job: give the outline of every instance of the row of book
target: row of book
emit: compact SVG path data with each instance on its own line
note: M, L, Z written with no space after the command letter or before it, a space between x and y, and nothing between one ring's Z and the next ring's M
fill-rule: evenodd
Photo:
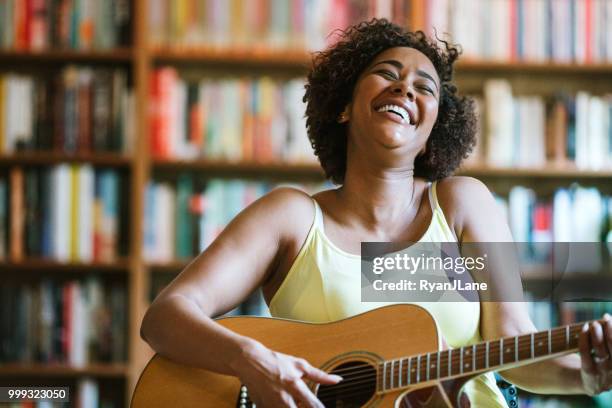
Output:
M134 139L134 105L133 92L128 88L126 71L122 69L94 68L69 65L52 77L37 77L14 73L0 73L0 153L29 150L54 150L69 153L96 151L128 152Z
M24 283L4 282L0 287L0 340L0 361L4 363L61 363L76 367L83 367L90 363L117 363L126 361L127 305L125 283L117 282L102 282L99 278L92 278L59 282L55 280L45 279L35 283Z
M608 243L612 242L612 197L603 194L594 187L585 188L575 184L570 187L556 190L551 198L537 197L535 191L522 186L516 186L511 189L507 199L498 197L498 201L507 217L514 241L521 244L517 246L517 253L522 262L524 276L550 276L552 271L582 275L607 274L612 271L610 261L612 247ZM564 245L558 243L572 243Z
M612 60L612 3L608 0L412 0L415 18L415 27L424 28L431 34L436 34L462 46L465 56L469 58L508 61L545 61L587 63L594 63Z
M155 157L190 159L198 157L236 161L263 161L314 162L315 158L306 133L302 98L304 91L302 78L281 82L264 77L256 79L237 78L225 79L204 79L198 82L187 81L181 77L175 68L163 67L154 72L151 89L151 151ZM480 124L479 141L476 149L466 164L488 163L494 166L538 167L550 164L563 166L574 165L579 169L599 170L612 167L612 95L597 96L581 91L574 95L558 94L552 97L513 95L510 83L502 79L485 81L484 98L476 97Z
M180 77L176 69L171 67L164 67L154 71L151 88L151 151L154 156L164 158L168 157L189 158L198 157L266 161L278 160L297 161L313 161L313 155L306 133L304 114L306 108L301 100L304 92L304 81L299 79L280 82L267 77L251 78L204 79L198 82L187 81Z
M90 165L75 165L61 164L47 168L11 168L8 180L0 177L0 259L7 259L16 263L26 258L47 258L63 262L111 262L119 256L120 217L120 204L121 180L117 170L95 169Z
M44 50L50 48L91 49L106 49L128 45L130 37L131 0L107 0L103 1L89 0L1 0L0 5L0 48L19 50Z
M594 187L582 187L575 184L568 188L557 189L550 200L537 197L536 192L532 189L520 186L515 186L510 190L507 201L500 198L499 202L507 216L515 242L612 242L612 197L605 195Z
M272 187L268 184L235 180L211 180L205 185L199 185L190 174L180 174L175 184L169 181L151 182L146 188L144 251L146 258L151 261L167 261L190 258L208 246L234 216L256 199L267 192ZM612 198L603 194L593 187L589 188L574 185L556 191L551 201L544 201L538 198L533 190L520 186L513 187L507 198L497 197L509 223L515 241L523 243L548 242L612 242ZM309 191L317 191L326 187L320 184L309 187Z
M510 83L502 79L485 81L483 100L478 103L481 120L481 145L476 150L473 160L481 160L495 166L536 167L548 164L566 165L572 163L579 169L599 170L612 167L612 95L596 96L581 90L574 95L559 94L548 100L540 96L513 95Z
M204 185L199 185L197 180L189 174L180 174L175 183L167 181L158 182L154 181L148 184L145 194L144 243L144 258L151 262L168 262L177 259L190 259L208 246L231 220L243 209L270 190L274 186L269 183L212 179ZM320 184L301 186L308 191L319 191L324 187Z
M333 31L373 17L386 18L408 27L425 28L432 36L437 35L462 45L467 57L487 59L540 61L545 60L586 63L612 60L612 4L606 0L399 0L336 0L332 2L319 0L303 1L259 0L242 4L237 1L155 0L150 3L149 13L152 42L159 46L206 47L243 47L321 49L334 41Z
M207 47L262 48L266 49L275 48L319 50L333 41L335 35L329 35L336 29L343 29L352 24L375 17L385 17L403 25L408 25L412 5L410 1L402 0L296 0L256 0L245 2L238 0L151 0L149 4L149 15L151 43L158 46L183 47Z

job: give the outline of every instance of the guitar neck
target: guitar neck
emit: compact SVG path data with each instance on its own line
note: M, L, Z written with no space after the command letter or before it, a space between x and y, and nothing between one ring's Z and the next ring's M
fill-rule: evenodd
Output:
M584 322L559 327L534 333L485 341L467 346L385 361L380 364L377 381L379 392L396 390L420 383L435 380L443 380L472 375L494 370L502 370L532 363L577 351L579 334Z

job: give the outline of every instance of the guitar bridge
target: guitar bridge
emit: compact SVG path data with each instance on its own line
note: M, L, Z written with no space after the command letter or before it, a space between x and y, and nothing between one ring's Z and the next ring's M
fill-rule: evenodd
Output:
M236 403L236 408L256 408L256 404L251 401L248 393L248 389L246 385L241 385L239 394Z

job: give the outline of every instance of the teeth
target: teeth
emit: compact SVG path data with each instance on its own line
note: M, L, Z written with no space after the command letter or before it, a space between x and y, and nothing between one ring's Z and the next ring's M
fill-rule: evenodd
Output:
M402 107L397 105L385 105L377 109L377 112L382 112L391 111L398 114L402 117L403 121L409 121L409 115L407 111Z

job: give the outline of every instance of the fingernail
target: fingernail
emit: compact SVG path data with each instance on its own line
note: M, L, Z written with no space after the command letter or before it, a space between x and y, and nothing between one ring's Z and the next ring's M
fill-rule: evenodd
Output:
M338 375L332 374L331 377L332 375L333 379L339 382L343 380L343 378L342 377Z
M605 320L610 320L611 317L609 313L605 313L603 317Z
M588 331L588 327L589 327L588 323L585 323L582 327L582 332L586 332Z

